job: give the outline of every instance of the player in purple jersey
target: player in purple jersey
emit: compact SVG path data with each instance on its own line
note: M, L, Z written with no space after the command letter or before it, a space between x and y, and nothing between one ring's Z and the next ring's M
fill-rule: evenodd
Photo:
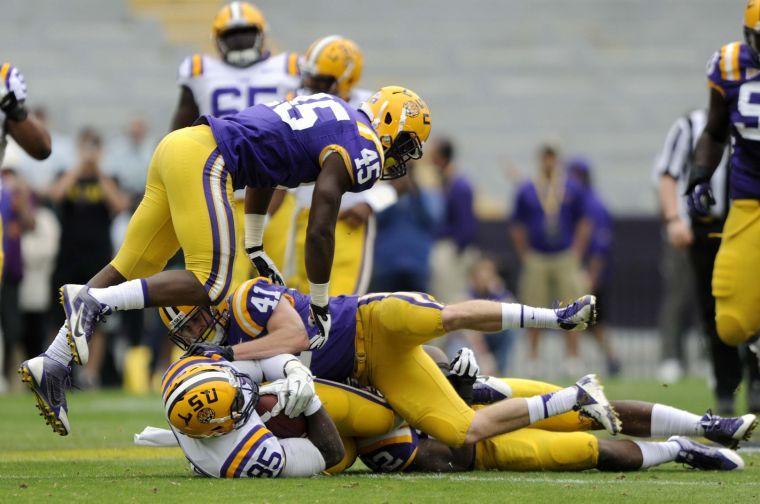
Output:
M301 352L300 358L317 377L338 381L352 380L361 385L373 387L380 391L395 411L411 424L451 446L459 446L524 426L561 411L578 408L594 418L614 434L620 427L614 412L609 406L594 375L585 376L574 386L556 393L523 401L500 402L476 412L465 403L420 345L451 331L465 329L493 332L508 327L539 327L582 331L595 320L595 301L594 296L584 296L568 307L557 309L534 308L517 304L478 300L443 306L427 294L406 292L332 297L329 306L333 323L332 335L322 348ZM287 334L298 329L308 337L319 330L311 321L309 296L259 278L244 283L230 299L230 312L226 346L211 345L199 339L184 342L194 354L219 353L235 360L247 360L263 357L273 346L279 352L291 351L283 342L289 339ZM172 324L171 338L175 341L182 324Z
M123 243L115 258L85 285L66 284L60 289L67 320L46 353L22 364L22 371L34 368L30 385L38 394L38 406L57 432L64 435L69 431L65 393L70 361L84 366L89 356L88 340L96 324L114 311L140 309L149 306L188 305L216 305L248 277L234 260L236 254L234 188L245 188L245 246L250 258L259 273L281 284L282 277L264 251L262 238L267 209L275 187L315 183L306 244L306 263L311 289L310 313L318 330L308 345L319 349L328 339L331 325L328 303L329 276L334 252L334 229L343 192L367 190L378 179L404 176L408 160L420 157L430 131L430 110L418 95L400 86L381 87L357 112L338 97L323 94L300 96L291 101L258 105L224 118L202 117L197 125L172 132L158 144L148 171L145 196L131 219ZM186 269L162 271L167 262L181 248L184 252Z
M729 214L723 229L720 248L716 258L712 281L712 292L716 302L716 324L719 337L726 343L734 346L744 343L754 336L760 328L760 243L760 1L749 0L745 11L744 22L745 42L734 42L723 46L711 59L707 68L710 93L707 123L698 141L687 190L690 211L696 219L709 217L711 205L715 203L710 187L709 180L721 161L726 143L730 138L732 147L729 185L732 202Z

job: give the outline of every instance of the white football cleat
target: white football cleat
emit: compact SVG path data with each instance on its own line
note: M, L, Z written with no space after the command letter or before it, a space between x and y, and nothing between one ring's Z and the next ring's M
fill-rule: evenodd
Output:
M601 425L611 434L616 435L621 431L622 425L617 413L611 405L605 395L601 384L595 374L590 374L583 377L576 382L577 393L575 409L583 415L592 419Z

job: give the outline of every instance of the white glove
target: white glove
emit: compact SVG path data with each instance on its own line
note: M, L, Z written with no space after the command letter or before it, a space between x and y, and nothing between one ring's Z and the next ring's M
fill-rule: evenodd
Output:
M272 417L279 415L283 410L287 402L288 394L287 379L280 379L261 386L259 389L259 395L265 395L269 394L277 396L277 402L270 412Z
M281 285L285 285L285 283L282 275L275 264L264 251L262 246L255 246L257 247L246 248L247 254L257 271L259 276L267 277L271 280L273 284Z
M458 352L450 364L450 371L456 376L473 378L477 377L480 370L473 351L469 348L463 347Z
M313 381L313 376L308 368L295 358L285 365L285 369L287 390L287 403L284 408L285 415L293 419L303 413L307 408L316 394Z

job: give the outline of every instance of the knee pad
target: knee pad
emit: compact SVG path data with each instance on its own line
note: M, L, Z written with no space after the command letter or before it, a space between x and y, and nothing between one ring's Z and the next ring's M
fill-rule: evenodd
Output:
M719 337L724 343L730 346L737 346L747 341L752 334L743 327L738 317L733 314L727 313L718 313L716 316L716 326Z

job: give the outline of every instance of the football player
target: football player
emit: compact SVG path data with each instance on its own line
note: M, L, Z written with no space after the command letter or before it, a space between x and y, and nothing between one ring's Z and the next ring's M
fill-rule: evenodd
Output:
M158 144L149 168L145 195L129 223L124 241L114 260L91 279L88 285L65 285L60 289L67 321L45 353L21 364L20 373L35 393L46 420L63 436L69 431L65 393L70 361L85 365L88 357L88 340L97 322L112 312L154 306L219 304L237 286L233 284L236 248L233 188L246 187L245 241L248 254L258 272L282 284L281 276L264 251L262 237L267 209L275 186L294 187L304 183L316 182L306 247L307 269L311 286L310 313L318 332L308 343L315 348L323 347L330 334L329 283L334 246L334 231L342 193L368 190L379 178L395 178L405 175L408 160L420 157L430 131L430 114L426 104L414 92L396 85L380 89L358 112L339 98L325 94L301 96L292 100L249 107L244 112L221 118L204 116L198 125L170 133ZM181 246L187 270L161 271Z
M735 346L744 343L754 336L760 328L760 269L756 268L760 260L760 124L760 108L757 104L760 99L760 0L748 0L744 16L744 42L735 42L725 45L708 62L709 104L707 122L696 146L694 165L691 171L687 192L689 207L695 218L710 216L709 207L715 203L710 187L709 180L721 161L726 143L731 140L731 170L729 185L731 207L723 229L720 248L716 258L712 281L712 292L716 302L716 324L719 337L727 344Z
M300 353L300 358L317 377L344 383L347 379L378 389L394 410L411 424L451 446L467 444L536 422L577 407L592 416L614 434L619 430L619 421L607 401L595 376L585 376L573 386L553 393L518 401L502 401L475 412L459 396L424 350L421 345L448 332L465 329L493 331L509 327L539 327L582 331L595 319L595 298L586 296L567 307L555 310L478 300L444 306L425 293L385 293L361 296L341 296L330 299L332 334L324 346ZM311 321L309 296L270 282L263 277L245 282L232 296L226 346L214 350L235 360L253 359L288 351L283 331L308 332L309 339L319 338L319 330Z
M49 133L39 121L29 114L25 104L27 93L27 89L24 77L16 67L7 62L0 65L0 164L2 164L7 144L8 135L26 152L35 159L40 160L46 159L51 154L51 141ZM4 257L0 246L0 274L2 271ZM0 240L2 237L2 222L0 222Z
M200 475L219 478L313 476L339 463L344 456L343 446L337 430L318 397L312 393L303 409L307 424L306 438L277 439L265 426L255 409L260 394L272 393L280 395L285 386L282 379L258 388L258 384L264 379L282 378L283 360L288 364L288 356L281 356L259 362L233 363L214 357L185 357L172 364L167 370L162 381L162 396L164 411L172 432L194 471ZM253 371L241 372L239 366L254 367ZM302 413L294 410L293 416Z
M741 469L744 465L740 456L733 451L741 440L748 440L756 424L755 414L732 418L721 418L708 412L703 417L665 405L633 401L611 401L612 405L619 414L622 425L621 433L636 437L671 437L666 442L626 441L598 439L585 431L602 429L594 421L575 412L569 412L534 424L527 428L481 441L474 446L453 449L404 424L393 431L374 438L355 440L358 456L374 472L425 471L444 472L491 469L521 471L553 470L558 471L596 469L609 471L638 470L673 461L684 463L698 469L725 470ZM502 379L478 375L478 365L470 349L461 349L450 364L440 349L426 345L425 349L451 379L470 378L455 382L475 384L469 395L475 408L510 397L528 397L560 390L557 386L537 381L517 379ZM686 438L703 436L728 448L717 448L700 444Z
M361 193L344 195L341 201L339 219L336 225L335 238L335 253L331 275L330 295L356 294L365 295L371 277L375 234L375 221L374 214L393 204L397 198L396 192L390 184L379 183L369 190ZM368 90L357 88L363 70L363 53L354 41L339 35L332 35L316 40L309 48L301 61L302 91L308 93L323 92L338 96L357 109L371 94ZM306 232L313 195L313 186L305 186L295 189L296 207L292 234L293 240L287 250L286 260L292 275L288 275L287 284L299 291L308 291L308 284L304 256Z

